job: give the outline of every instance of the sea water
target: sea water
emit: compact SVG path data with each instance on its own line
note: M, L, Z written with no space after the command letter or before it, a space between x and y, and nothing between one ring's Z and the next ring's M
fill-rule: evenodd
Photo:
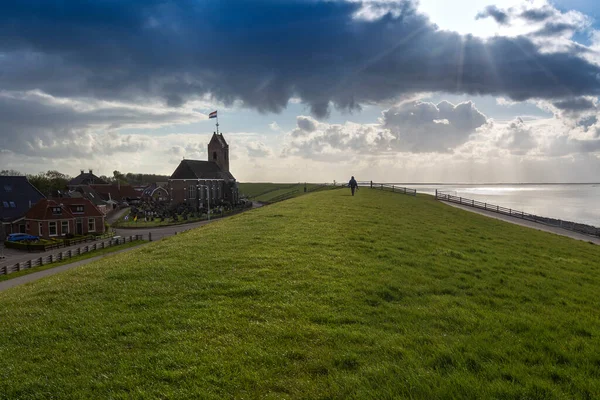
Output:
M436 189L454 195L541 216L588 224L593 226L600 227L600 184L503 184L485 185L405 184L406 187L414 188L420 193L435 194Z

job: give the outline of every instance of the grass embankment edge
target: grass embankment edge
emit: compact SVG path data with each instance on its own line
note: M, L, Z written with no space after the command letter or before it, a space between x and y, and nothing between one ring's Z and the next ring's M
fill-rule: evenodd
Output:
M118 251L127 249L139 246L149 242L145 240L138 240L135 241L113 246L106 248L88 252L68 259L48 264L38 267L31 268L17 272L13 272L7 275L0 275L0 282L6 281L12 279L38 272L50 269L69 264L91 258L112 253Z

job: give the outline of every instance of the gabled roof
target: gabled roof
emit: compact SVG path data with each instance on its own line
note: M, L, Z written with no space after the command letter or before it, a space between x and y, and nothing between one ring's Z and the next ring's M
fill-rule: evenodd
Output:
M170 179L210 179L235 180L232 174L229 172L222 171L220 167L216 163L211 161L191 160L182 160L177 168L171 176Z
M24 218L34 220L48 220L71 219L75 218L68 208L63 205L60 201L49 199L43 199L36 203L26 214ZM61 208L61 214L54 214L52 209L57 207ZM85 199L78 199L77 200L82 201Z
M42 199L37 203L26 213L25 218L31 220L51 220L72 219L78 217L99 217L103 216L102 212L90 201L84 198L62 198L58 199ZM75 206L83 206L84 210L83 213L75 213ZM57 215L53 213L53 208L57 207L61 207L61 214Z
M84 197L91 201L94 205L98 206L101 205L105 205L106 203L98 193L92 188L88 185L81 185L73 187L73 190L68 193L69 197L74 198L80 197Z
M7 222L13 221L24 216L26 212L30 209L30 206L36 203L41 199L46 197L29 182L25 176L0 176L0 221Z
M141 193L137 191L130 185L118 184L96 185L89 185L94 191L100 195L104 201L112 200L119 201L135 199L140 199Z
M226 148L228 147L228 145L224 138L222 134L218 134L214 133L213 134L209 143L209 147L215 140L221 147Z
M108 183L90 172L82 172L81 174L71 180L68 184L68 186L84 185L99 184L108 184Z

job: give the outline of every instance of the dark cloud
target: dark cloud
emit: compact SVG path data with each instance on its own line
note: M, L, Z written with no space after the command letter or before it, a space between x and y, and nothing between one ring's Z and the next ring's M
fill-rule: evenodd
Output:
M298 116L297 119L297 125L300 130L310 133L316 130L317 123L318 122L313 119L309 117L303 116Z
M490 5L476 15L476 19L481 19L491 17L499 24L504 25L508 25L509 21L509 14L506 12L500 9L494 5Z
M533 35L538 37L559 36L565 33L572 33L578 30L579 26L575 24L560 22L548 22L539 30L533 33Z
M39 89L53 95L142 102L161 98L167 105L177 107L189 99L209 94L227 104L237 100L262 112L280 112L292 97L300 97L317 117L327 115L330 104L345 110L357 109L362 104L393 100L408 93L429 92L506 96L516 100L600 94L600 67L587 61L572 50L552 53L543 51L527 37L482 39L439 30L408 1L400 1L388 12L377 6L377 18L360 18L361 11L373 3L333 1L218 0L181 0L163 1L22 0L4 5L0 16L0 53L2 57L1 87L7 90ZM497 20L506 22L503 11L488 7L487 12Z
M522 18L532 22L541 22L546 20L556 15L556 10L551 7L546 6L538 9L531 9L523 11L519 16Z
M420 152L447 152L467 141L472 133L487 122L487 118L470 102L461 103L457 105L444 101L436 105L428 102L414 102L391 108L383 112L382 126L390 131L394 138L391 144L396 148L403 151Z
M573 98L559 101L553 103L554 106L561 110L571 112L580 112L594 110L596 109L596 104L592 99L586 98Z

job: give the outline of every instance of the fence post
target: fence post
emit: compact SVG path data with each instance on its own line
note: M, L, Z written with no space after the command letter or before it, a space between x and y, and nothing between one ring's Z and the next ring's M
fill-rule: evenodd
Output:
M29 260L28 263L28 268L32 268L32 260Z
M152 234L153 233L149 232L149 239L150 243L152 240Z
M487 203L484 203L484 209L487 210Z
M4 274L7 275L9 274L9 267L7 264L4 268ZM17 263L18 265L20 264L18 263Z
M16 265L17 267L17 271L21 271L22 267L21 269L21 263L17 263ZM6 274L10 273L8 271L8 265L6 268Z

